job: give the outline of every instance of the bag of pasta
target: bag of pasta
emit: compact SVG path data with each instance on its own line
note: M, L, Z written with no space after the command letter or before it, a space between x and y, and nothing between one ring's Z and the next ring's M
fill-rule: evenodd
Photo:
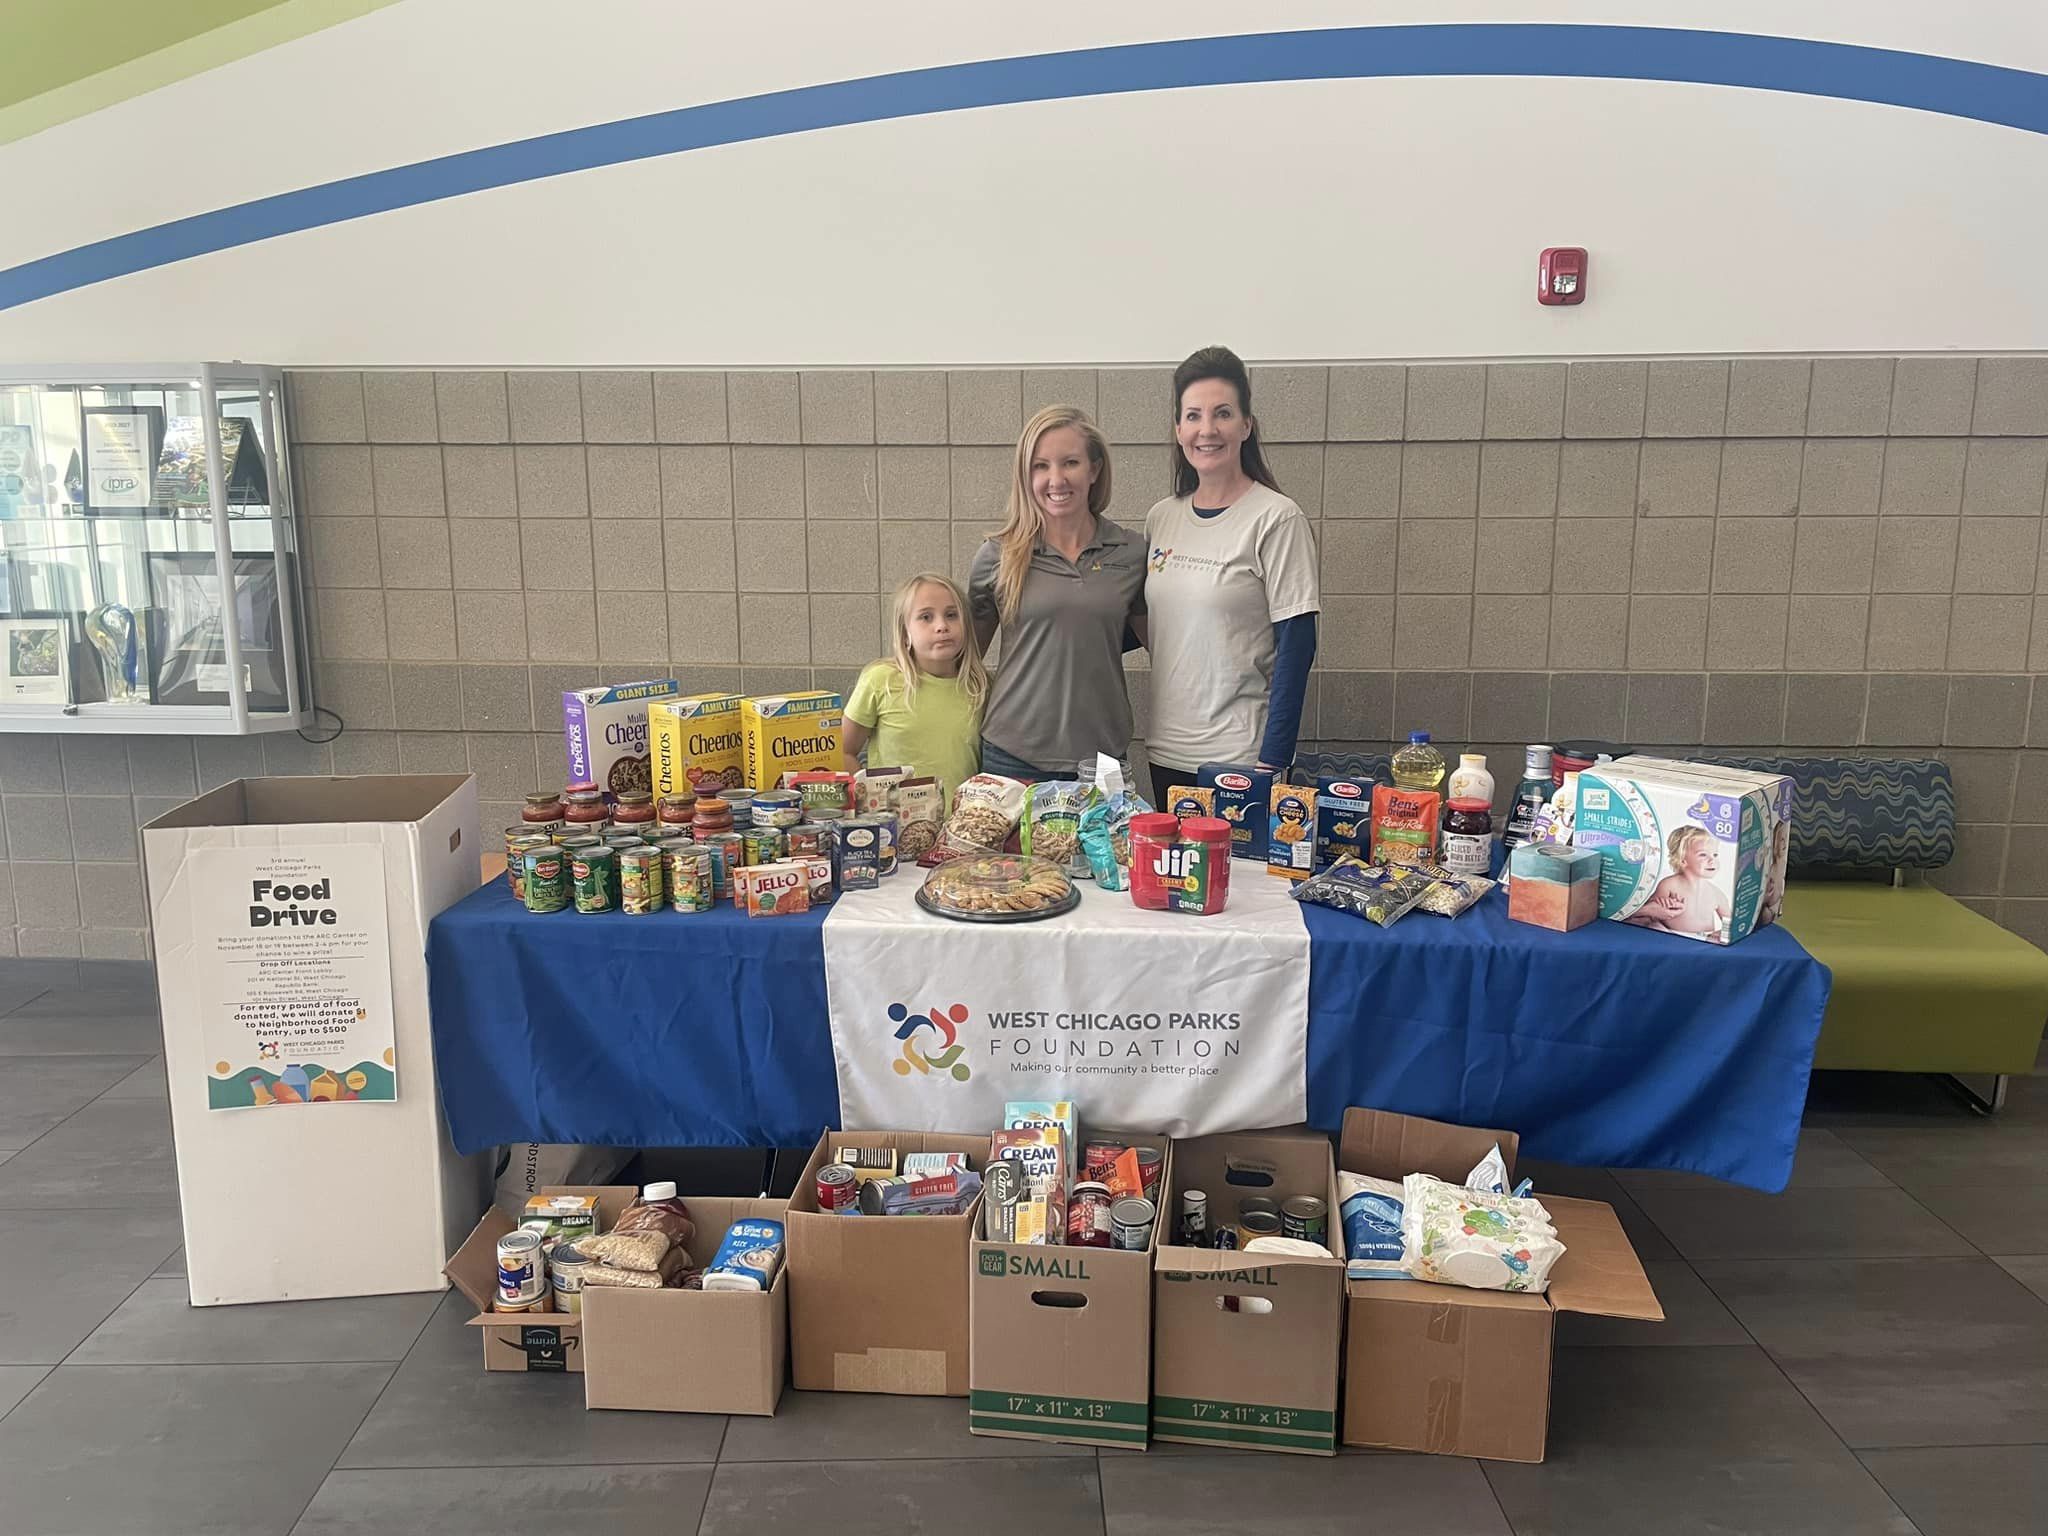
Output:
M1092 874L1103 889L1117 891L1128 890L1131 855L1129 825L1133 817L1153 810L1141 794L1126 786L1121 767L1114 759L1104 755L1097 759L1095 781L1098 794L1082 811L1080 822L1081 847Z
M1090 867L1080 848L1081 815L1098 794L1093 786L1074 781L1044 781L1029 786L1020 832L1021 852L1055 862L1071 878L1086 877Z
M1027 789L1022 782L999 775L981 773L964 780L954 792L952 808L933 847L917 861L929 868L952 859L975 854L1001 852L1018 825L1024 808Z

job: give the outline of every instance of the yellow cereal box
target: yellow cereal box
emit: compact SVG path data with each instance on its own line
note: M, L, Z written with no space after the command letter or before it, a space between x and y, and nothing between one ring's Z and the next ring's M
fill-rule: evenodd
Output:
M748 698L741 701L745 782L757 790L775 789L786 772L840 769L843 702L839 694L828 689Z
M737 788L746 783L740 695L730 693L709 693L650 703L652 791L658 797L689 789L694 793L716 795L721 789Z

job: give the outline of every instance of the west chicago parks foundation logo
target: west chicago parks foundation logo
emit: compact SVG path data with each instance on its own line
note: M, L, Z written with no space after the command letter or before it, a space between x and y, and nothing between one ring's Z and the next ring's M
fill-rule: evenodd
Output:
M892 1062L893 1070L899 1075L946 1073L959 1083L969 1080L972 1071L961 1058L965 1052L957 1037L957 1026L964 1025L969 1016L968 1007L958 1004L930 1009L928 1013L913 1013L905 1003L891 1003L886 1011L889 1019L896 1024L894 1038L902 1043L901 1057ZM938 1050L930 1051L930 1042L917 1039L920 1032L929 1029L938 1036Z

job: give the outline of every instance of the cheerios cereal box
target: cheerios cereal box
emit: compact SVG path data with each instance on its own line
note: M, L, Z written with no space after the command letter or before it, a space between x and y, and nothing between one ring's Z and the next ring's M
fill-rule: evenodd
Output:
M562 697L569 783L594 783L612 803L623 790L651 790L649 705L654 700L676 698L680 690L676 679L664 679L565 691Z
M786 772L841 768L843 699L836 691L817 690L746 698L741 702L745 782L756 790L775 789Z
M649 710L653 791L657 797L688 791L710 796L745 783L741 696L731 693L706 693L650 703Z

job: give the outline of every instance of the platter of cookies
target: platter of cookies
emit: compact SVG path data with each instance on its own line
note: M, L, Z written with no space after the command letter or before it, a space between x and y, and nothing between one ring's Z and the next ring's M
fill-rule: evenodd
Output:
M919 905L934 914L958 921L1007 923L1039 920L1070 911L1080 903L1080 891L1057 864L1041 858L1009 854L983 854L952 860L933 869L915 895Z

